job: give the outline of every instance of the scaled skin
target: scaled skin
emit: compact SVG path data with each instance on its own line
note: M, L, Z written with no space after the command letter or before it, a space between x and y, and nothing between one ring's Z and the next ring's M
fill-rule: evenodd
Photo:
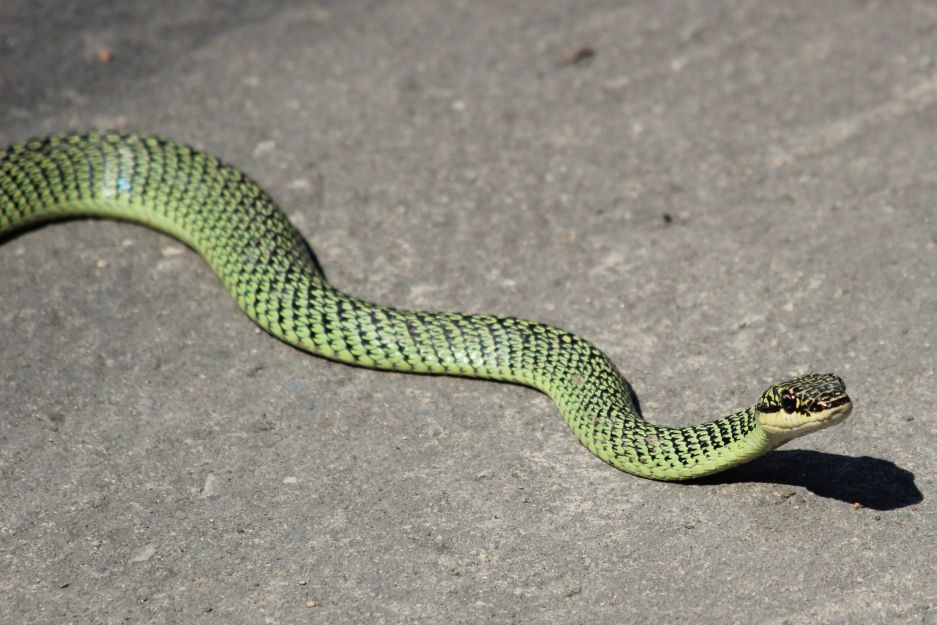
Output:
M662 427L645 422L634 405L631 387L601 350L580 337L551 326L515 318L486 315L399 310L362 301L333 287L318 272L303 238L270 197L247 176L212 156L176 142L138 134L96 132L55 136L15 145L0 153L0 236L40 222L79 216L109 217L141 223L180 239L203 256L247 315L270 334L312 354L358 366L409 372L467 376L512 382L537 388L553 398L571 429L586 448L613 466L638 476L664 480L690 479L718 472L760 456L790 439L842 420L852 408L841 380L830 374L805 376L770 388L755 406L711 422L683 428Z

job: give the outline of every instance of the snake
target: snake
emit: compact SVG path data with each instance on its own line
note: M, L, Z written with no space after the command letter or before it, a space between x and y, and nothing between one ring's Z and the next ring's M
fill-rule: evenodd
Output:
M212 155L183 143L141 133L100 130L56 134L15 143L0 152L0 241L46 223L71 218L105 218L138 223L179 239L204 259L249 318L274 337L311 354L359 367L423 374L437 374L486 379L533 387L551 398L576 438L593 454L611 466L638 477L669 481L701 478L748 462L795 438L843 421L853 408L842 379L834 374L807 374L770 386L749 408L685 428L656 425L644 420L633 388L609 357L585 338L554 326L509 316L401 309L375 304L342 291L327 281L309 244L269 194L247 174Z

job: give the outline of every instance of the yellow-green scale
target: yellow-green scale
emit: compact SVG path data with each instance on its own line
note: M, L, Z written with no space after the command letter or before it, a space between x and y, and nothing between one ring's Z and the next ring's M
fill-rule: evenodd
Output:
M686 479L718 471L770 450L774 445L756 423L751 409L722 419L717 425L669 428L647 424L633 405L630 387L603 353L581 338L550 326L513 318L398 310L365 302L333 288L317 272L301 236L267 194L244 174L207 154L175 142L135 134L91 133L57 136L17 145L0 152L0 236L37 222L75 216L112 217L146 225L180 239L204 257L246 314L275 337L319 356L365 367L415 372L460 375L513 382L538 388L553 399L578 439L599 458L626 472L658 479Z

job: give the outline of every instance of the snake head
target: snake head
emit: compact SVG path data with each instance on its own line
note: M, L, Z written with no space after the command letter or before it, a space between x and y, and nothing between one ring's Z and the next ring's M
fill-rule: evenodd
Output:
M773 386L766 390L755 406L756 416L761 427L773 438L781 442L839 423L849 415L852 409L852 403L846 392L845 385L841 378L833 374L809 374Z

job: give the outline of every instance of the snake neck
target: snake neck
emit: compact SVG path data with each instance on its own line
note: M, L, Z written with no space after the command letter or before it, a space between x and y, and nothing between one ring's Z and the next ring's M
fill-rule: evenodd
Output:
M684 427L670 427L651 424L628 412L614 411L610 414L594 420L595 425L578 437L580 441L597 456L616 468L638 476L660 480L684 480L704 477L742 464L767 453L778 446L756 422L753 409L748 409L702 424ZM576 423L578 417L573 413L567 420Z
M585 344L579 350L591 353L593 375L587 377L578 372L569 372L558 369L541 389L554 399L567 423L582 444L598 457L618 469L641 477L668 481L693 479L716 473L741 464L769 452L781 443L770 436L759 424L753 407L707 422L685 427L668 427L647 422L640 413L632 388L610 360L589 343L576 337Z

